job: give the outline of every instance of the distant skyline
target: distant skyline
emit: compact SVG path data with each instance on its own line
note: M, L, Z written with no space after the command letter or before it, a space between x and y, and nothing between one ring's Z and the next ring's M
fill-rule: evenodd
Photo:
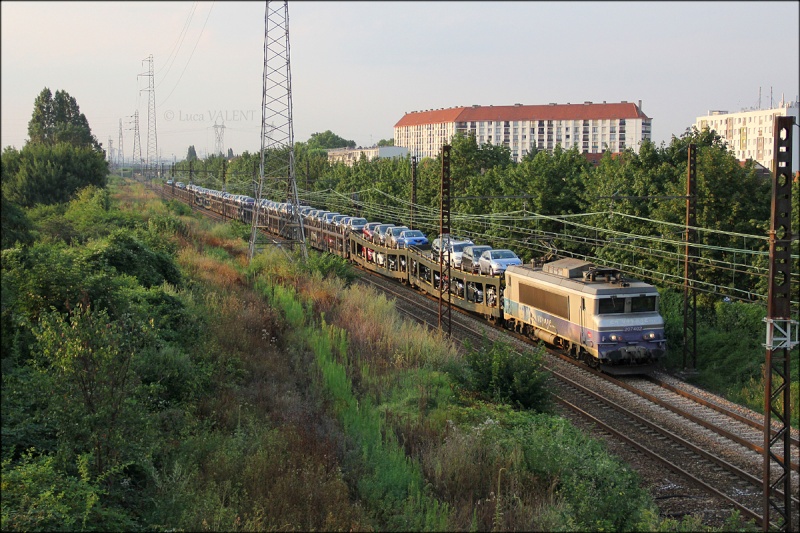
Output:
M652 134L655 144L667 143L712 109L734 111L760 106L766 108L782 99L796 101L800 92L800 4L796 2L289 2L294 138L306 142L313 133L329 130L364 147L393 137L393 126L407 112L456 106L641 101L643 112L653 119ZM264 2L6 2L0 3L2 146L23 147L35 98L44 87L66 91L76 99L98 140L107 148L109 136L117 150L120 118L124 120L124 157L131 158L134 137L127 120L138 108L143 153L146 147L147 99L144 59L153 54L155 66L158 144L162 159L184 159L191 144L201 157L215 148L214 124L225 123L224 148L237 154L259 150L263 62Z

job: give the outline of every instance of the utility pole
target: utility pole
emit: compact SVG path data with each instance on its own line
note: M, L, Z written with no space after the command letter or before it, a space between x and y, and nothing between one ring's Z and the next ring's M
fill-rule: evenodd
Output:
M696 292L693 285L696 275L695 259L691 254L696 253L692 248L696 241L696 192L695 188L696 178L696 144L688 144L687 178L685 247L684 268L684 288L683 292L684 298L683 337L683 368L687 369L687 355L691 362L691 368L696 370Z
M146 163L146 173L148 178L152 178L155 171L158 157L156 122L156 107L155 96L153 55L152 54L142 61L142 63L148 62L148 69L146 72L139 74L139 78L143 76L148 78L148 88L141 90L148 92L148 121L147 140Z
M443 145L442 150L442 161L440 203L440 235L439 268L440 272L439 287L439 303L438 324L440 331L442 327L442 315L444 283L446 278L448 280L447 303L447 335L451 336L452 310L449 286L451 267L450 254L444 253L451 238L450 202L451 186L450 173L451 145ZM447 256L447 262L443 259Z
M256 187L256 185L258 182L258 162L254 160L253 162L252 181L252 182L254 186L254 196L257 197L258 195L258 191Z
M411 156L411 195L410 218L410 224L409 228L414 230L414 207L416 203L417 181L417 175L416 156Z
M226 182L227 184L226 175L226 160L223 156L222 161L222 176L221 174L222 182L222 192L226 192Z
M794 116L776 116L774 130L774 164L770 231L769 236L769 279L766 340L766 358L764 370L765 386L763 465L763 532L775 529L788 532L793 531L793 509L791 480L790 385L790 352L798 343L798 321L791 318L791 305L792 185L792 144Z
M290 244L298 243L302 246L303 257L307 260L307 251L302 217L299 212L299 200L295 175L294 142L292 107L290 52L288 2L271 2L267 0L265 11L265 27L262 106L260 169L258 183L253 185L256 193L249 248L249 259L253 258L261 247L270 241L263 240L260 221L260 207L266 179L277 180L287 179L287 199L292 206L288 225L280 231Z

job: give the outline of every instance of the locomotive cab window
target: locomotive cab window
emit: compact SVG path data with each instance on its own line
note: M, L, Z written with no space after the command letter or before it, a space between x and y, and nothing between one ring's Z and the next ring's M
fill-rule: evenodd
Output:
M647 296L643 295L638 297L620 298L614 297L598 299L598 314L617 314L630 313L655 312L657 308L656 296Z
M598 300L598 314L621 314L625 312L625 298L620 298L612 297L610 298L603 298Z
M631 307L630 312L634 313L641 312L655 312L657 308L656 305L656 296L646 296L642 296L634 297L630 298L631 303Z

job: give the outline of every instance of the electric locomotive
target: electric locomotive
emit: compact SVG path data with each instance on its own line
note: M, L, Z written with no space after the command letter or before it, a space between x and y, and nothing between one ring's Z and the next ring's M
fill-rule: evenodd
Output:
M564 349L574 357L584 360L591 366L615 373L647 371L659 363L665 352L664 321L658 311L658 292L654 286L637 280L625 278L619 270L599 267L588 262L572 258L565 258L545 264L541 267L522 265L507 267L504 297L504 319L507 327Z

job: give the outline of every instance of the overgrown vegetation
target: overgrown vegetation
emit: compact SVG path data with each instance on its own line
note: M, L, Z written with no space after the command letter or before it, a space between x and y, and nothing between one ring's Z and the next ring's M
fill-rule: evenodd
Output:
M549 411L546 377L538 350L515 354L504 344L483 345L461 357L446 337L400 318L388 299L353 283L354 274L345 261L312 252L307 263L277 247L246 262L247 225L211 223L181 203L159 201L140 185L108 176L105 159L75 101L66 92L43 90L36 102L29 130L31 141L22 150L6 149L2 157L2 298L0 309L2 381L2 530L59 530L696 530L700 519L661 520L636 475L601 446ZM505 180L539 190L534 209L570 211L586 163L573 153L535 154L520 165L511 165L503 147L478 147L469 139L457 138L453 171L469 177L458 194L483 195ZM407 164L396 160L328 168L324 148L349 142L327 131L297 151L307 186L350 193L367 184L378 188L364 196L406 194ZM724 365L739 365L734 382L712 381L714 355L703 359L709 384L724 389L749 378L741 397L755 395L757 366L748 343L760 317L750 306L704 307L703 334L717 345L729 347ZM670 181L682 144L629 160L627 169L658 163L657 176ZM421 161L419 203L436 205L437 163ZM231 163L232 176L251 175L256 156L247 153ZM675 336L677 299L664 298L669 334ZM194 165L196 175L210 181L219 158ZM699 166L721 162L710 140ZM486 212L486 204L470 204L469 212ZM747 340L730 347L733 331ZM734 514L725 529L742 526Z
M42 209L29 210L35 243L4 248L2 258L2 437L2 530L463 530L688 529L698 521L661 522L635 474L606 453L601 446L547 411L545 381L536 351L516 357L504 345L484 346L463 360L445 338L399 318L390 300L350 283L353 275L346 264L315 256L305 265L275 248L246 264L243 234L235 225L218 225L185 213L180 205L152 199L139 185L123 184L103 203L90 189L56 212L85 215L67 243L47 225Z

